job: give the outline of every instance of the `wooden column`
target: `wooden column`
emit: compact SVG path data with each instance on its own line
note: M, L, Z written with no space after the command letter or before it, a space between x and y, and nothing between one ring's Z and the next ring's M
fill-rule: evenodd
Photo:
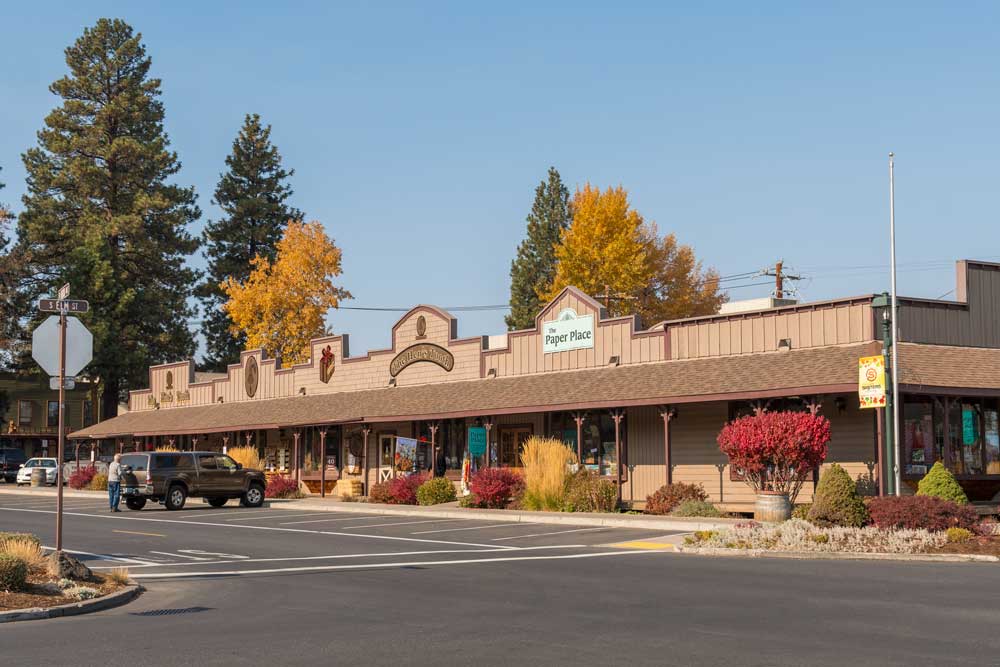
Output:
M80 468L80 458L79 454L80 446L80 442L75 440L75 457L76 471L79 472Z
M325 498L326 492L325 486L327 465L326 454L326 444L327 428L320 428L319 430L321 445L321 473L320 477L321 487L321 498Z
M670 423L672 419L676 417L676 409L671 406L663 406L660 410L660 415L663 420L664 432L665 477L665 483L668 485L672 483L671 440Z
M576 425L577 447L578 463L582 468L583 464L582 428L585 417L585 413L581 412L573 413L573 418Z
M196 451L197 449L197 445L200 438L196 435L194 435L191 439L192 442L191 451Z
M436 435L440 427L440 423L433 422L427 426L431 434L430 457L430 477L432 478L436 476Z
M300 452L300 445L301 431L296 428L293 432L294 447L293 445L293 472L295 480L300 483L301 481Z
M492 446L491 441L491 432L493 425L492 418L485 418L483 421L483 425L486 430L487 436L486 458L485 467L491 467L491 450Z
M230 439L230 435L224 435L222 439L223 439L223 454L226 454L228 449L228 444Z
M620 427L621 421L624 415L621 410L612 410L611 415L615 425L615 440L616 462L616 488L617 502L620 507L622 498L622 472L621 449Z
M368 440L371 429L369 426L365 425L362 429L363 443L363 458L364 464L363 491L365 496L368 496L369 482L369 453Z
M140 445L141 443L139 439L135 439L134 442L134 451L139 453L140 449Z

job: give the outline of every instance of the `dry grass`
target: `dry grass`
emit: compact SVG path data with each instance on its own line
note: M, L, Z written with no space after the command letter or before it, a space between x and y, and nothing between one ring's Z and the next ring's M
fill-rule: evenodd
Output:
M256 447L241 446L228 448L227 454L246 469L263 471L265 467L264 461L260 456Z
M109 581L119 585L127 585L130 581L130 574L128 568L122 567L117 567L105 573L105 577Z
M563 442L557 439L533 436L524 443L521 460L524 467L525 491L522 505L525 509L559 511L563 507L566 490L567 466L575 460L575 455Z
M157 452L180 452L181 450L175 446L171 445L161 445L154 450Z
M47 561L42 551L37 543L33 540L29 538L18 538L16 537L0 542L0 552L23 560L27 565L30 571L37 573L47 570Z

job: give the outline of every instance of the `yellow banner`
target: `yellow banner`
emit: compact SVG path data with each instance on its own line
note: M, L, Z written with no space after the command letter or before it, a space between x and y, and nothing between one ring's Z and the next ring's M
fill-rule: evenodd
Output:
M886 387L884 357L880 355L859 358L859 379L858 390L861 409L886 407Z

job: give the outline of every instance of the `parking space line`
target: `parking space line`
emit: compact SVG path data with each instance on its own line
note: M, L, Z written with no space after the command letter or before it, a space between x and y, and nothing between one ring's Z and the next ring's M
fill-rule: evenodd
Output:
M411 533L413 535L418 535L439 533L446 532L466 531L493 528L527 526L534 526L540 524L526 523L520 523L506 522L501 524L494 524L481 526L445 529L438 529L426 531L422 531Z
M583 528L559 531L543 533L495 538L491 541L503 541L517 539L523 539L535 537L548 536L569 533L586 532L591 531L606 530L606 527L593 527L589 528Z
M323 512L313 512L297 514L286 514L278 513L272 514L268 513L262 513L256 516L239 518L227 520L227 522L247 521L247 520L279 518L289 518L305 516L321 516L329 513Z
M144 532L132 531L113 529L112 532L117 533L130 534L135 535L148 536L163 537L167 536L164 534L150 533Z
M175 553L159 551L155 551L151 550L150 553L171 557L176 557L198 561L207 561L212 559L206 558Z
M108 554L102 554L77 550L72 550L64 549L65 552L76 555L90 556L100 560L106 560L131 564L146 565L150 564L149 561L133 558L115 556ZM55 547L44 546L40 547L45 550L54 551Z
M234 507L231 510L218 512L204 512L200 510L183 510L180 512L185 512L179 517L187 519L190 518L205 517L227 515L232 515L236 513L244 514L253 510L243 509L238 509Z
M341 518L315 519L290 522L283 522L278 525L291 525L308 523L327 522L360 521L358 520L373 520L380 517L366 516L361 517ZM376 524L379 525L386 525L384 524Z
M398 522L378 524L372 524L357 526L347 526L343 529L348 530L375 527L383 527L420 524L456 521L463 521L463 519L441 519L437 520L428 520L414 521Z

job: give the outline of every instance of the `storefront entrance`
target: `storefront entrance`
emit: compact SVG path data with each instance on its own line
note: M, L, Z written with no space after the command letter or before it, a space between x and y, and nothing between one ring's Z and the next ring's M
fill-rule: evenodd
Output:
M499 430L498 461L498 465L502 467L521 467L521 461L520 455L524 444L533 434L533 428L529 425L523 426L501 426Z

